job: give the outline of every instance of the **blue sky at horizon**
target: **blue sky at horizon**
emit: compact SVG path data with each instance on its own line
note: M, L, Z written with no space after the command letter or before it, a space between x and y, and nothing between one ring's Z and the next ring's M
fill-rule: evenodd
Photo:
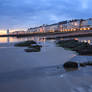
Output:
M54 23L65 20L81 18L88 18L92 17L92 11L91 13L92 8L91 6L92 0L0 0L0 29L8 29L6 28L15 29L25 28L37 26L44 24L49 24Z

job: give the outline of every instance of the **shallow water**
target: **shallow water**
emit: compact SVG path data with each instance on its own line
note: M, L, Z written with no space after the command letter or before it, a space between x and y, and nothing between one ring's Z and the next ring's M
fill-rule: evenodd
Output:
M49 41L44 40L46 39L40 39L42 38L37 39L35 38L36 41L40 41L38 43L43 45L41 52L35 53L28 53L24 52L24 48L19 48L13 47L13 43L10 42L16 42L24 40L24 37L22 40L10 41L8 43L6 42L2 44L1 42L0 46L3 48L0 48L0 92L91 92L92 90L92 67L86 67L77 69L79 70L74 71L70 71L64 70L63 66L62 68L63 63L75 57L76 55L76 53L71 51L65 50L64 49L60 47L56 47L56 46L53 40ZM32 38L27 38L30 39ZM26 38L25 40L27 40Z

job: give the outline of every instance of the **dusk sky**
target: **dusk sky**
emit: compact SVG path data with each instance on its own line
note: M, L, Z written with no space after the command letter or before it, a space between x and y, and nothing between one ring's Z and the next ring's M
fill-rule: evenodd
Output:
M49 24L58 22L64 20L79 18L88 18L92 17L92 0L0 0L0 29L5 29L9 28L14 29L26 28L29 27L38 26L42 24Z

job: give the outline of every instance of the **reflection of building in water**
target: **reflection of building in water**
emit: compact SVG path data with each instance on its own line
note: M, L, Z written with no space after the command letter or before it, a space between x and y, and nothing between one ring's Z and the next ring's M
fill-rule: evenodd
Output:
M45 38L43 36L42 38L38 36L34 36L36 37L31 37L19 38L18 39L22 41L25 40L23 41L28 40L33 40L39 42L44 42L45 40Z
M88 43L91 44L91 40L88 40Z
M74 40L80 40L78 38L74 38Z
M41 38L40 37L39 41L44 42L46 41L45 37Z
M87 43L87 40L82 41L86 43Z
M83 42L91 44L91 40L81 40L81 42Z
M10 37L7 37L7 42L9 46L10 41Z
M10 41L10 37L1 37L0 39L0 43L8 43L9 45Z
M39 42L45 42L45 40L46 42L45 37L41 37L37 36L39 37L31 37L31 41L32 40Z
M7 41L7 37L1 37L0 39L0 43L6 43Z
M38 37L34 37L35 42L36 41L39 41L40 38Z

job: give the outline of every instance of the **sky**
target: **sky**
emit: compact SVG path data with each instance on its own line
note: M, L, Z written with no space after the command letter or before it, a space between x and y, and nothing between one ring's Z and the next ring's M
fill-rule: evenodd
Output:
M16 30L21 29L28 28L38 26L44 24L50 24L65 20L81 18L88 18L92 17L92 7L91 3L92 5L92 0L0 0L0 28L1 30L10 28L11 29L18 29Z

